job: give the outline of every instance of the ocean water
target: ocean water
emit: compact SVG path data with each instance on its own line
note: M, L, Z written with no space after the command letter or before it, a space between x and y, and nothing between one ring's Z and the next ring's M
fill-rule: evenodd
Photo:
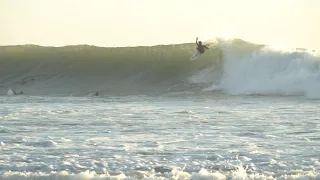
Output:
M1 97L0 118L0 179L141 179L145 178L150 179L320 179L320 165L320 128L319 124L320 110L319 100L308 100L303 97L255 96L232 96L220 93L209 93L200 95L152 96L84 97L41 97L31 96Z
M195 51L194 44L164 45L145 47L104 48L84 45L60 47L43 47L34 45L6 46L0 47L0 180L48 179L53 180L144 179L229 179L320 179L320 127L319 123L320 111L320 56L318 51L298 48L282 50L237 39L231 40L215 39L210 41L210 49L194 61L189 60Z

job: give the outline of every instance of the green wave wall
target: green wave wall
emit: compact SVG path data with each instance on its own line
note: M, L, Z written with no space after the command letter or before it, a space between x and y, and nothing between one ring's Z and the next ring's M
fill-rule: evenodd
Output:
M195 61L191 61L190 58L196 51L194 42L186 44L168 45L162 45L147 47L117 47L113 48L82 45L59 47L45 47L33 45L5 46L0 47L0 88L4 93L9 88L20 89L29 94L78 94L80 95L96 91L108 93L109 92L137 93L152 92L163 92L174 86L185 86L177 89L182 92L184 88L190 88L187 79L194 74L208 67L214 66L221 70L223 65L223 49L219 48L212 48L202 55ZM241 41L240 45L244 47L248 44ZM240 43L235 41L233 44Z

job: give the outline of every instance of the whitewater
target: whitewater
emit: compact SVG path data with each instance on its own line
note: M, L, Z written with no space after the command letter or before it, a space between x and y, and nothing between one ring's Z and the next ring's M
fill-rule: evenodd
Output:
M318 51L299 48L277 49L270 46L251 43L238 39L225 40L218 38L207 41L211 49L194 61L189 60L195 51L195 44L191 43L171 45L161 45L146 47L100 47L85 45L58 47L45 47L34 45L4 46L0 48L0 180L30 179L53 179L57 180L74 179L80 180L115 179L276 179L320 179L320 133L319 129L320 105L320 55Z

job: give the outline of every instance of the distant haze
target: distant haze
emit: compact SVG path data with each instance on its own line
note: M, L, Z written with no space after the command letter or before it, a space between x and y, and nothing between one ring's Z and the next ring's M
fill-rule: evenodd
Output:
M289 47L300 47L320 49L320 0L314 0L186 0L0 0L0 45L35 44L49 46L59 46L79 44L86 44L100 46L132 46L166 44L193 42L197 36L203 40L218 36L227 38L237 37L251 42Z

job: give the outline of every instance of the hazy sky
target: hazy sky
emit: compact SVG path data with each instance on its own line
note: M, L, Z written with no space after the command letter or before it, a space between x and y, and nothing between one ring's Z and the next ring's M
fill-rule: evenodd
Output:
M194 41L196 36L203 39L216 36L237 37L252 42L292 47L303 47L320 49L320 0L0 0L0 45L32 44L56 46L75 44L87 44L101 46L125 46L148 45L181 43Z

